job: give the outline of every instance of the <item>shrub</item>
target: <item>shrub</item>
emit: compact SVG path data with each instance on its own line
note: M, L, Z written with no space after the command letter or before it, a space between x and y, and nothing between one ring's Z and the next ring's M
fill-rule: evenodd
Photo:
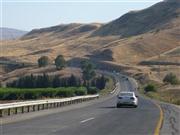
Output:
M144 88L145 92L155 92L156 90L156 86L152 84L149 84Z
M75 95L77 96L86 95L87 94L87 90L83 87L79 87L81 88L75 90Z
M24 99L38 99L40 97L39 92L33 91L29 91L27 90L24 94Z
M95 87L89 87L87 93L90 94L97 94L99 90Z
M49 65L50 61L50 60L47 56L43 56L38 59L38 63L39 67L44 67L48 65Z
M71 87L65 88L67 87L63 87L59 88L48 88L28 89L24 89L6 88L0 88L0 100L16 100L20 99L22 100L33 99L39 99L43 97L70 97L75 96L86 95L87 93L87 89L84 87Z
M65 67L66 66L66 62L63 56L62 55L58 55L55 60L55 64L57 69L59 70Z
M41 93L41 97L47 97L45 98L50 97L55 97L57 93L57 90L55 89L53 90L42 90Z
M6 95L4 95L4 98L7 100L15 100L19 97L16 95L19 95L13 92L9 92L11 93L6 93Z
M164 82L169 83L173 85L180 83L179 82L179 81L176 75L172 73L167 74L164 78L163 81Z
M75 96L74 90L66 89L62 90L60 90L57 92L57 96L62 97L70 97Z

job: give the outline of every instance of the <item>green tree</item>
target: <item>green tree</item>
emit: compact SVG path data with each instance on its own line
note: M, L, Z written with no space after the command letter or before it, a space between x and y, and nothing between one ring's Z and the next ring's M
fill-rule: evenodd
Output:
M55 60L55 64L57 69L60 70L66 66L66 62L63 56L62 55L58 55Z
M88 61L82 61L81 63L81 67L83 75L83 78L85 86L89 87L90 83L90 80L94 78L96 75L95 70L95 66L91 63Z
M75 76L73 74L69 77L68 84L70 86L74 86L75 87L80 86L80 79Z
M56 75L53 79L53 83L52 83L54 88L59 87L60 87L61 83L60 79L58 75Z
M42 75L38 75L37 78L36 83L36 87L39 88L43 88L43 79Z
M164 78L163 81L164 82L169 83L173 85L176 84L180 83L179 82L179 81L176 75L172 73L167 74Z
M43 76L42 84L43 88L51 87L52 85L52 83L50 79L49 75L44 73Z
M50 60L47 56L43 56L39 58L38 61L38 66L40 67L44 67L50 64Z
M97 88L101 90L104 89L107 81L107 78L104 77L104 75L100 76L102 77L97 78L96 85Z

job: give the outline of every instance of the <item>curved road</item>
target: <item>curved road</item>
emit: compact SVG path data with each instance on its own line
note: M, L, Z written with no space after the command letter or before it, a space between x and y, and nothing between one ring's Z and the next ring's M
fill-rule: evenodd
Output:
M127 91L136 89L135 83L131 79L127 80L119 76L119 80L118 89L113 95L95 100L90 103L84 103L55 109L47 110L49 111L53 111L57 113L51 113L47 115L44 115L21 121L17 121L13 123L5 124L2 125L0 135L154 135L155 128L159 119L159 109L149 100L139 97L139 106L136 108L116 108L116 94L121 90L125 90ZM19 117L24 117L32 114L24 114ZM34 113L44 113L42 111ZM62 111L56 111L58 110L64 110ZM12 122L14 117L12 116ZM71 109L67 109L71 107Z

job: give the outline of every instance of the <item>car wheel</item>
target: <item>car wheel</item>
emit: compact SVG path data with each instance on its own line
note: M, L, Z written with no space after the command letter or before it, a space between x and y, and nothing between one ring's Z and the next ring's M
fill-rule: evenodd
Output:
M134 105L134 108L137 108L137 105Z

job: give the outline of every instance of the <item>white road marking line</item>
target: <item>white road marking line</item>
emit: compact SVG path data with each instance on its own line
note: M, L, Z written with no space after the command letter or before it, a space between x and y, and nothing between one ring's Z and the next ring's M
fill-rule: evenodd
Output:
M91 120L96 119L92 117L93 118L89 118L82 121L79 123L84 123Z

